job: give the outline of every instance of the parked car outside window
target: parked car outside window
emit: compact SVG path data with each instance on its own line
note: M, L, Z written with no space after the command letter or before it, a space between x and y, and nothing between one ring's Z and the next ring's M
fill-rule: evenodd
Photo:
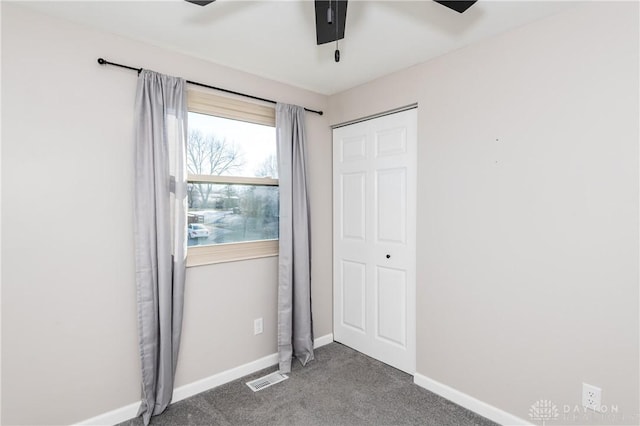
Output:
M188 225L188 232L189 238L193 239L194 238L209 237L209 231L204 225L195 223L192 223Z

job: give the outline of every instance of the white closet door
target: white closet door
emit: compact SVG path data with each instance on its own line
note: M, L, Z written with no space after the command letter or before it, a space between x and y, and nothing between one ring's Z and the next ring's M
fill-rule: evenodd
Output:
M335 340L410 374L415 373L415 261L417 109L397 113L335 129L333 133L334 170L333 174L334 214L334 336Z

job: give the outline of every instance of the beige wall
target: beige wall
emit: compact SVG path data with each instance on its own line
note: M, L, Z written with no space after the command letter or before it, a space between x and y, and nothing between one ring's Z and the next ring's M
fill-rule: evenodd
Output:
M132 224L133 152L132 146L135 73L112 67L104 68L95 63L99 55L120 62L317 109L326 109L326 97L49 17L3 2L2 12L2 424L69 424L139 401L140 392L137 341ZM276 352L275 325L277 257L188 269L183 337L176 385L183 385ZM308 123L313 239L313 272L314 330L317 337L331 333L331 210L331 144L327 118L309 113ZM253 336L253 318L264 317L265 334Z
M331 97L329 109L331 125L415 102L419 103L417 282L417 372L529 421L528 409L538 399L549 399L559 407L580 405L581 382L602 387L604 405L617 405L627 424L638 424L639 403L638 156L639 125L638 4L605 2L582 5L563 13ZM579 415L576 423L608 423L610 419Z

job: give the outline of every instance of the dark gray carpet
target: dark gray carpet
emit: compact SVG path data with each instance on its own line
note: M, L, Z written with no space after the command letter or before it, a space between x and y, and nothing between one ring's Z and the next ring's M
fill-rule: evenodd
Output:
M254 394L244 383L276 370L275 366L171 405L163 414L152 418L151 425L389 425L431 425L435 426L456 425L494 425L496 424L413 384L411 376L364 355L338 343L333 343L315 350L315 359L304 368L296 361L289 379ZM142 425L141 419L133 419L121 425L138 426Z

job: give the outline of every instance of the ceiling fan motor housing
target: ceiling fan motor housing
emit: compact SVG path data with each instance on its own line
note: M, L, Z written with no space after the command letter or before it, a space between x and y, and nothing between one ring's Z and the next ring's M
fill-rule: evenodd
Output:
M344 38L347 8L347 0L315 0L316 29L317 45L324 44L339 40Z

